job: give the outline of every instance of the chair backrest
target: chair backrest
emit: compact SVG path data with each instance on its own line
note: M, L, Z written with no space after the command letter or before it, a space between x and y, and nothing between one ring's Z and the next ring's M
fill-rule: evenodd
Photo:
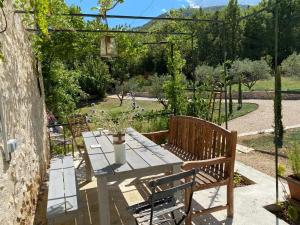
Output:
M185 116L172 116L169 121L169 127L168 144L175 146L183 151L188 154L189 158L188 160L201 160L212 159L218 157L229 157L234 156L236 148L236 137L237 133L235 131L231 132L215 124L198 118Z
M73 138L80 137L82 132L90 131L90 129L85 116L80 114L76 114L78 115L72 115L67 118L70 131L71 131Z
M153 212L158 210L162 210L168 208L173 207L173 209L176 209L175 204L176 206L176 200L174 197L175 194L184 190L189 189L190 193L189 200L189 204L186 208L186 216L190 212L193 193L193 188L195 184L195 180L197 172L195 168L191 170L187 171L176 174L171 175L151 181L149 185L151 189L151 194L149 197L149 202L151 206L150 223L152 225L153 216ZM167 186L168 187L162 190L161 185ZM178 186L173 184L178 180ZM172 211L165 210L165 212L171 213ZM185 179L184 183L180 182Z

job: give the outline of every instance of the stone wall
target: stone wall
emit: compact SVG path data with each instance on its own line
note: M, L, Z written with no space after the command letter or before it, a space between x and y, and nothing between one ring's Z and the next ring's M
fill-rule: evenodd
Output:
M46 117L43 90L42 77L40 77L32 50L28 35L24 29L19 15L13 13L12 0L6 0L4 9L8 22L8 27L6 32L0 34L1 49L4 55L4 61L0 62L0 97L3 101L7 139L17 139L18 145L17 150L10 156L12 157L10 162L5 161L3 153L3 141L0 140L0 225L21 224L33 224L38 192L42 177L45 172L48 159L47 139L46 128ZM0 15L0 26L3 27L3 15Z

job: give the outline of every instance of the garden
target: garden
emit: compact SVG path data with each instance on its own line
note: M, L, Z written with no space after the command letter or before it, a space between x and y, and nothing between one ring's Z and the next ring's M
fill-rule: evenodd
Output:
M49 0L17 0L7 6L6 0L0 0L1 23L4 27L0 37L0 63L5 75L0 77L6 82L0 90L17 87L21 90L11 95L0 93L0 148L3 153L3 171L0 175L0 181L8 178L11 186L22 184L21 171L13 171L22 161L27 172L29 162L35 163L45 161L45 165L39 165L36 170L40 172L35 180L38 184L36 194L30 201L30 212L24 216L23 210L29 200L18 203L14 187L11 196L15 208L23 215L16 218L18 224L33 224L38 225L55 222L61 217L73 220L71 224L79 224L82 219L90 224L131 224L135 221L152 224L152 219L159 221L177 221L172 210L179 210L181 216L180 223L190 224L195 223L251 225L256 224L300 224L300 125L296 120L286 126L287 117L296 118L298 111L283 107L284 103L300 104L300 2L296 0L275 0L261 1L255 5L242 5L236 0L230 0L227 5L216 7L179 7L167 10L163 14L150 17L141 16L114 15L115 10L127 4L128 0L99 0L92 9L93 13L87 13L79 6L81 1ZM21 22L25 40L29 39L30 62L23 67L33 69L25 73L22 66L17 64L18 58L7 52L7 46L11 46L11 38L22 38L9 25L18 21L8 17L12 9ZM7 82L4 77L15 73L9 68L14 68L22 74L35 74L20 85L17 75ZM239 131L239 127L249 127L265 123L268 128L265 132L257 129L248 133ZM18 147L34 146L28 162L24 153L14 153ZM129 21L144 20L144 24L140 26L125 23L111 25L114 19ZM39 149L38 144L47 146L47 154L35 156ZM32 193L35 189L27 182L21 189ZM260 110L264 101L271 102L272 108ZM33 96L37 104L24 105L31 101L24 98ZM184 201L174 193L185 190ZM13 124L22 120L24 115L28 120L21 126ZM19 104L6 100L13 97L21 99ZM27 42L21 41L17 48L23 48ZM28 116L24 109L33 110L32 115ZM0 185L0 196L4 195L4 187ZM83 208L79 208L79 198L83 199ZM262 119L266 114L273 124ZM19 191L18 196L32 197ZM23 141L29 133L32 140ZM37 117L42 121L36 125ZM137 199L144 202L136 204Z

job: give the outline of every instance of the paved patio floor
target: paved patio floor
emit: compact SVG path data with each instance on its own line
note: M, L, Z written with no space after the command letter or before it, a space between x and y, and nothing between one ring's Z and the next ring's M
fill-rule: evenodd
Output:
M248 186L236 188L234 192L235 202L235 213L233 219L227 218L225 210L214 213L207 216L198 217L193 220L193 224L198 225L204 224L209 225L229 224L234 225L283 225L287 224L265 209L264 206L275 203L275 179L241 163L236 162L236 170L240 173L256 183ZM130 205L142 201L150 193L146 185L148 178L136 179L127 180L117 185L113 185L110 190L111 206L111 224L116 225L135 225L134 221L126 209ZM96 182L94 181L88 184L80 183L80 190L82 205L82 210L84 217L84 225L98 225L98 215ZM220 187L194 193L194 198L193 207L200 208L222 203L226 201L226 187ZM76 223L70 221L70 225Z

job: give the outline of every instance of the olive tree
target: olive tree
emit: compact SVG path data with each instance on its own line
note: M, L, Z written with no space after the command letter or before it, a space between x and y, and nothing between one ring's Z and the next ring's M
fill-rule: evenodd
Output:
M163 87L163 85L167 79L167 76L158 76L156 73L155 75L151 77L151 85L150 94L156 98L160 104L162 104L165 110L168 108L168 103Z
M262 59L260 60L252 61L248 59L243 59L245 60L238 60L234 61L230 70L230 72L232 75L234 80L238 81L240 79L243 84L250 90L251 90L258 80L263 80L268 79L272 76L270 76L271 72L271 68L270 67L266 61Z
M291 76L300 77L300 54L294 53L291 55L282 62L281 67L281 71L283 76L286 76L293 77Z

